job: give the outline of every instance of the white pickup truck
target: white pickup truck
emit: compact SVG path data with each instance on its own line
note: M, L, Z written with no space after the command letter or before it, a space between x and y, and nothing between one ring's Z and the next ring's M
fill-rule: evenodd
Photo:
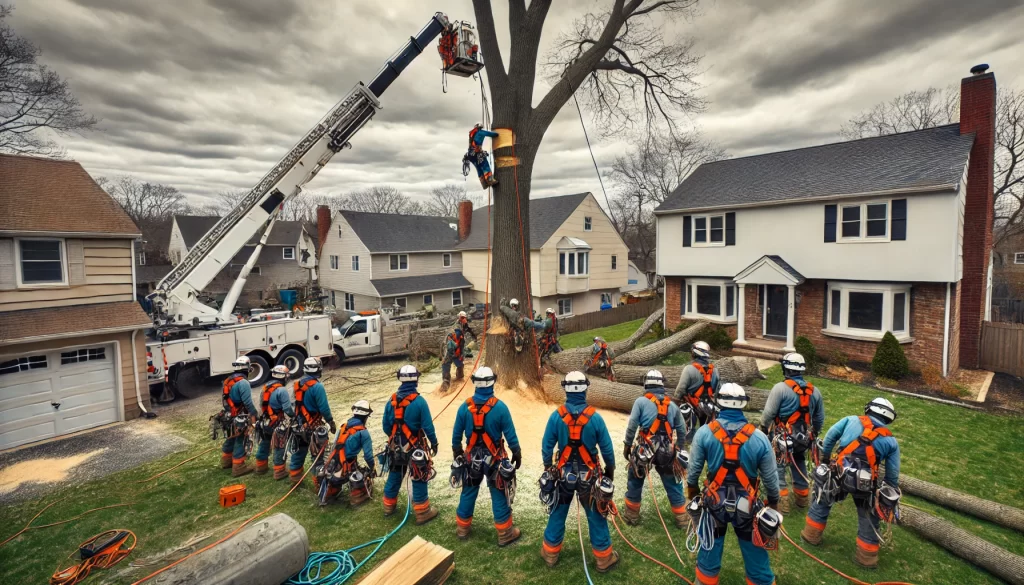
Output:
M377 311L364 311L350 317L344 324L334 330L334 351L340 360L358 357L400 355L406 353L412 332L417 328L417 322L413 321L404 323L389 320Z

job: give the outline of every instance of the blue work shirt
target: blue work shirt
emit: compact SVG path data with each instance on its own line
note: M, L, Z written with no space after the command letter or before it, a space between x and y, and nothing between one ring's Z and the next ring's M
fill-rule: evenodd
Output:
M436 445L437 439L428 404L422 396L419 396L404 409L404 422L415 435L422 430L431 444ZM382 422L382 427L386 435L390 437L395 420L394 407L389 399L385 407ZM417 391L417 382L402 382L396 394L399 403L407 396Z
M474 144L477 149L483 148L482 147L486 138L494 138L499 137L497 133L481 128L474 134L473 141Z
M690 396L698 390L704 382L704 377L693 364L698 363L702 365L706 370L709 366L709 360L696 358L693 363L689 364L684 368L676 388L675 398L681 400L688 396ZM721 386L721 383L717 368L714 368L711 374L711 389L716 396Z
M229 397L240 414L243 408L249 414L255 416L260 412L255 406L252 399L250 382L243 376L229 388Z
M761 421L762 426L766 427L777 418L784 422L788 420L791 415L799 410L800 398L784 381L775 385L770 392L763 410ZM809 409L813 432L817 435L824 425L825 417L823 399L818 389L814 388L809 400ZM801 377L792 377L791 379L798 384L801 389L806 389L808 383Z
M497 447L503 436L512 453L518 451L520 446L509 409L505 403L498 400L484 418L484 431ZM474 429L473 417L466 402L462 402L457 412L452 435L452 448L462 447L464 437L467 446ZM494 393L493 386L482 388L477 388L472 399L478 408L490 399ZM482 439L478 439L478 445L483 445Z
M599 413L595 412L581 432L581 442L597 464L598 449L606 467L615 467L613 444L605 423ZM553 465L561 455L569 440L569 428L556 410L550 416L546 426L542 441L542 460L547 468ZM578 393L567 393L565 406L568 411L575 416L579 415L587 406L585 391ZM573 453L570 461L578 458L577 454ZM558 452L554 451L557 444Z
M657 418L658 408L647 396L642 396L635 399L627 425L624 444L632 445L638 428L649 429ZM667 412L667 419L676 437L676 444L682 445L686 434L686 424L679 408L675 403L670 403ZM665 397L665 387L658 387L645 389L660 399ZM673 439L670 432L669 440Z
M278 414L283 413L290 417L294 417L295 415L292 405L292 398L286 386L278 384L278 387L272 391L269 400L269 407L271 411Z
M853 442L857 441L863 432L864 428L858 416L847 416L839 421L829 429L824 439L824 457L831 459L831 454L837 443L841 450ZM879 436L873 442L873 446L876 456L876 462L880 465L884 463L885 467L884 482L894 487L898 485L900 469L900 456L899 445L894 437L883 437ZM885 427L882 421L869 415L869 417L876 427Z
M740 448L739 453L740 465L752 483L759 477L770 503L776 502L780 499L776 458L769 440L761 430L756 430ZM701 473L706 463L709 477L713 478L723 464L725 452L724 447L711 430L709 425L705 425L697 430L691 445L687 481L688 486L697 487ZM731 435L736 434L748 422L741 410L733 409L723 409L716 420Z
M362 451L365 460L368 466L374 466L374 461L371 436L368 430L364 428L351 436L345 441L344 448L345 460L354 459ZM345 423L347 429L358 425L366 425L359 417L352 417ZM344 436L340 432L338 436Z
M316 378L307 375L302 377L297 383L296 389L301 387L311 380L316 380L316 383L311 386L305 393L303 399L303 404L309 413L312 415L320 414L326 422L330 423L334 421L328 401L325 389L321 382Z

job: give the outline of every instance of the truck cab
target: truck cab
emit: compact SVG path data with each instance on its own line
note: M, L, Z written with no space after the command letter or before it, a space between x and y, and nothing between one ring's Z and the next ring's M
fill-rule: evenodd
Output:
M381 354L382 349L382 334L385 323L378 311L364 311L352 316L343 324L335 329L335 352L342 361L347 357L352 357Z

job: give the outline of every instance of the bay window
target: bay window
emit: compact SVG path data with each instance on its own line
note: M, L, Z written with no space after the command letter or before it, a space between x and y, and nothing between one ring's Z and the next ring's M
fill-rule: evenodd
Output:
M573 276L586 276L589 272L589 251L559 251L559 274Z
M891 332L902 341L909 341L910 285L839 282L829 282L828 286L825 333L845 337L869 339L881 339L885 332Z
M736 286L731 280L719 279L686 279L685 284L685 310L684 317L691 319L706 319L718 322L736 322L738 296Z

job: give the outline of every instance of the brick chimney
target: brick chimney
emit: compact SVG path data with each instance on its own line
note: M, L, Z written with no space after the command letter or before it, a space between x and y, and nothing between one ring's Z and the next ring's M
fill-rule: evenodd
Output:
M468 238L471 231L473 210L473 205L471 201L467 200L461 200L458 206L458 232L459 242L463 242Z
M325 205L318 205L316 214L317 220L317 252L318 256L328 236L331 225L331 212L329 206Z
M988 66L983 64L971 68L972 75L962 79L960 101L960 134L975 133L975 138L970 154L967 176L966 199L963 236L963 269L959 292L960 312L960 328L959 359L961 367L979 368L981 324L986 312L987 284L993 238L994 203L993 198L996 106L996 81L993 73L987 72Z

